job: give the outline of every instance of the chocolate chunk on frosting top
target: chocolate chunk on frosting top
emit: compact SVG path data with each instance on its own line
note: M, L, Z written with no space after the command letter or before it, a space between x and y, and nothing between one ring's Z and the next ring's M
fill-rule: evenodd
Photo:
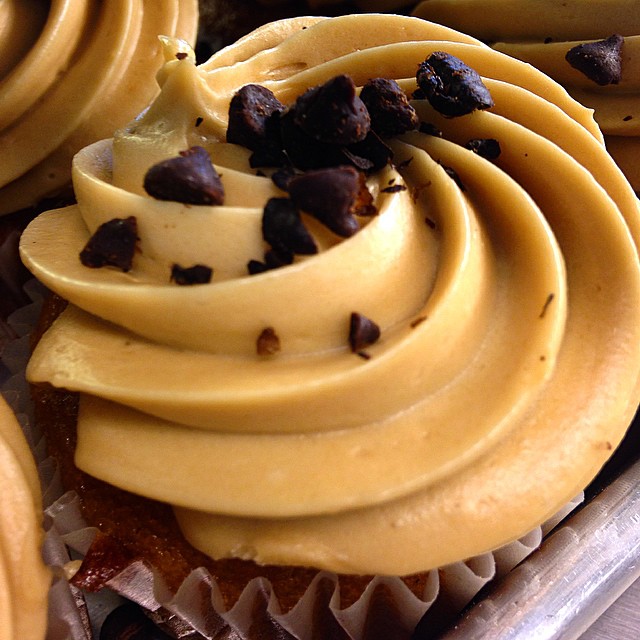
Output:
M99 268L107 266L111 266L126 272L130 271L133 265L133 260L136 248L137 237L137 222L135 217L130 216L126 218L115 218L100 225L88 241L80 253L80 260L84 266L92 268Z
M416 77L420 89L431 105L439 112L446 116L455 117L465 115L478 109L483 110L492 107L494 103L487 88L483 83L479 74L458 58L448 53L441 51L436 51L420 64Z
M595 42L590 42L578 45L570 49L566 55L566 59L569 64L600 86L619 83L622 77L622 50L624 39L620 34L614 34L606 39Z
M189 149L181 152L179 156L165 160L152 166L147 172L144 179L144 188L149 195L160 200L166 200L198 205L221 205L224 201L224 189L219 176L212 163L207 151L202 146L194 146Z

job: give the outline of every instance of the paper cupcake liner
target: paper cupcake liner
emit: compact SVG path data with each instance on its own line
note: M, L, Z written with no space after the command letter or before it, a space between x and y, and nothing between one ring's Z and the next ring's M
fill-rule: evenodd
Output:
M96 595L84 595L69 584L67 578L87 551L96 532L83 521L78 494L63 491L54 461L47 456L43 437L34 429L28 385L23 376L29 355L29 335L38 318L45 289L34 280L24 288L33 302L10 316L7 325L15 337L5 345L0 358L2 377L0 389L18 417L37 460L42 484L46 535L43 552L46 561L54 570L55 578L51 589L48 640L92 640L105 617L124 597L139 604L157 624L178 638L194 637L194 630L204 638L233 638L237 640L274 637L302 640L317 636L319 625L324 628L320 636L358 640L380 635L381 625L388 625L390 637L410 637L417 625L433 634L445 628L487 584L506 575L537 548L546 534L581 502L582 496L569 503L549 521L517 540L495 551L433 570L428 573L423 593L418 598L399 577L376 576L356 602L345 608L340 607L340 578L335 574L320 570L292 610L283 612L271 584L264 578L255 578L248 583L233 607L225 609L217 581L203 568L194 570L173 595L160 576L142 562L133 563L108 582L108 588Z

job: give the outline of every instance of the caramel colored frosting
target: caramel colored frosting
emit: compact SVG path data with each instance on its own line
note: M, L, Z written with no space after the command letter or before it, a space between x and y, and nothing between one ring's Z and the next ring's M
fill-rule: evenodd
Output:
M73 169L78 205L39 216L24 232L21 249L24 262L42 282L72 303L39 343L28 369L28 378L81 392L77 466L117 486L173 504L186 538L213 557L236 556L266 563L307 565L341 572L407 574L469 557L514 540L546 519L590 481L621 440L638 404L640 364L640 271L636 246L640 233L638 202L632 189L606 151L592 115L547 76L458 32L414 18L370 14L335 18L299 18L266 25L196 67L192 53L176 40L166 40L160 96L146 112L111 139L91 145L76 156ZM420 120L436 127L443 136L413 131L389 140L394 162L367 179L378 215L359 218L360 231L344 240L302 214L321 251L265 272L247 276L246 264L265 255L260 223L267 199L286 196L266 175L249 167L249 150L225 142L230 99L246 83L262 84L288 106L307 89L347 73L359 87L372 77L395 78L409 96L416 90L416 68L430 53L444 50L480 73L494 106L456 118L442 116L424 99L412 100ZM207 149L227 193L223 206L191 205L152 199L141 186L149 167L196 145ZM102 222L132 216L137 220L138 248L130 271L84 267L77 256ZM349 317L355 311L379 325L380 340L355 353L348 347ZM206 264L214 269L211 283L180 287L170 279L171 265ZM471 139L496 139L503 152L489 162L464 146ZM257 354L257 339L267 327L279 337L278 353Z
M640 148L640 15L635 0L572 0L562 3L549 0L533 3L526 0L427 0L417 4L412 13L428 20L442 23L491 43L494 48L534 65L563 85L575 99L595 110L595 119L607 137L607 147L623 169L636 190L640 192L640 164L637 159ZM601 41L615 34L624 37L620 57L622 70L619 81L600 85L568 62L565 57L570 50L585 43Z
M80 149L90 143L112 134L114 130L129 121L155 97L158 89L152 73L162 64L162 51L157 39L157 34L166 34L195 42L198 14L197 0L115 0L109 3L90 0L4 0L0 5L0 153L3 159L0 165L0 215L36 204L45 197L54 195L69 184L72 157Z
M47 621L47 601L51 576L42 559L41 548L43 538L40 484L32 454L16 419L4 400L0 397L0 485L3 489L0 493L0 619L2 623L0 634L3 638L19 638L27 640L42 640L45 636Z

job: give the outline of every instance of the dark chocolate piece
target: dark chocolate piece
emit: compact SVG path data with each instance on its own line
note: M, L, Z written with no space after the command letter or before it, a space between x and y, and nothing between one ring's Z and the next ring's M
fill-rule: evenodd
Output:
M357 94L354 82L349 76L343 74L334 77L323 84L309 89L298 98L293 108L295 123L306 133L314 139L320 142L339 145L349 145L363 140L366 136L370 129L370 116L364 104Z
M317 253L317 247L313 238L304 225L295 204L289 198L270 198L266 204L263 212L262 225L263 238L273 249L278 259L291 254L311 255ZM264 255L269 265L268 256Z
M252 259L247 264L247 270L250 275L254 275L265 272L269 270L269 266L265 263L258 260Z
M362 349L375 343L380 338L380 329L376 323L359 313L353 312L350 317L349 336L349 343L352 352L359 353Z
M625 39L620 34L615 34L606 39L595 42L589 42L575 46L568 51L565 58L569 64L597 84L602 86L619 83L622 75L622 47Z
M392 159L393 153L390 147L381 139L377 133L372 130L367 135L364 140L353 144L343 149L344 157L359 170L367 172L374 172L381 169L389 163Z
M406 186L402 184L393 184L395 185L390 185L382 189L381 188L381 192L386 193L395 193L407 190Z
M449 166L444 165L440 163L445 172L457 185L461 191L465 191L466 189L459 175L455 169Z
M466 143L465 148L470 149L482 157L488 160L495 160L500 156L501 150L499 142L495 139L489 138L483 139L474 139L470 140Z
M280 189L284 191L288 191L288 185L291 180L295 175L295 171L290 167L283 167L274 172L271 177L272 182Z
M268 137L267 122L275 112L283 112L285 107L268 88L256 84L248 84L239 89L231 99L229 110L229 119L227 133L227 142L237 144L255 151L263 146Z
M203 147L195 146L185 151L181 151L179 156L158 163L150 168L147 172L144 179L144 188L149 195L157 199L199 205L221 205L224 201L224 189L219 176L212 163L208 153Z
M361 90L360 97L369 112L371 120L371 128L380 136L387 137L399 135L417 128L419 120L415 111L409 102L405 94L394 79L376 78L368 81Z
M315 169L340 165L346 162L342 146L320 142L304 131L295 121L295 115L294 111L287 111L280 119L280 132L283 149L292 165L297 168L303 170Z
M112 266L127 272L131 269L138 239L137 232L137 222L134 216L126 218L115 218L100 225L80 253L80 260L83 265L92 268L100 268L106 266Z
M205 265L197 264L190 267L183 267L177 264L173 264L171 272L171 281L172 281L179 285L186 285L205 284L210 282L213 274L213 269Z
M257 354L261 356L269 356L277 353L281 350L280 340L273 327L266 327L260 334L257 340L256 345Z
M308 213L320 221L332 231L342 237L350 237L360 229L355 215L372 215L375 211L372 197L366 186L364 175L352 167L346 166L311 171L293 178L289 183L290 196L296 207Z
M489 92L478 73L456 57L443 51L438 51L433 53L419 66L416 78L420 88L433 108L444 116L455 117L465 115L479 109L483 110L492 107L494 103Z

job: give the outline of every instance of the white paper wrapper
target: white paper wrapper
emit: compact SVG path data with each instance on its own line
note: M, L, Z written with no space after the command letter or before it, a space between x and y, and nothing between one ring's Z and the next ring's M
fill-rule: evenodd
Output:
M226 610L217 584L204 568L193 571L175 595L170 593L159 576L142 563L134 563L110 581L107 589L96 596L85 596L69 585L65 576L75 560L85 554L96 532L82 520L78 496L72 492L63 493L53 461L47 457L41 434L34 431L24 373L29 351L29 333L38 316L43 291L37 283L29 283L28 291L34 303L11 315L8 324L15 336L2 351L3 377L1 391L18 416L38 461L43 487L47 534L44 549L45 561L53 567L57 576L51 590L48 640L91 640L107 614L125 598L140 604L158 624L178 638L195 637L194 630L205 638L233 638L237 640L274 637L305 640L318 631L317 610L322 607L328 614L323 619L327 629L320 635L357 640L380 635L381 625L389 625L389 637L409 638L417 625L434 633L445 628L488 583L507 574L538 547L545 533L579 504L580 496L548 522L516 541L496 551L434 570L428 574L424 591L419 598L413 594L400 578L379 576L373 579L359 599L347 608L340 608L340 577L327 572L319 572L297 604L289 611L283 612L268 579L256 578L249 583L234 606Z

